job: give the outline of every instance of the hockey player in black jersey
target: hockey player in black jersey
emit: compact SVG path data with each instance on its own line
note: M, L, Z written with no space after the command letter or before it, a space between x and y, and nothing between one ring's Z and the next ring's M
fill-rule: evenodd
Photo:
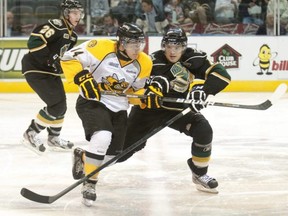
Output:
M61 3L62 19L50 19L47 23L37 26L32 32L27 43L29 51L22 59L22 72L31 88L36 92L43 102L45 102L46 106L38 112L35 118L31 122L23 137L22 143L37 153L43 153L46 149L44 143L36 136L47 127L48 134L47 145L53 149L70 149L74 146L72 142L61 139L59 135L62 128L65 113L67 108L66 101L66 97L61 77L62 72L60 64L60 59L64 52L72 48L77 43L77 35L73 30L84 16L83 8L79 1L75 0L65 0Z
M161 50L152 53L153 67L151 75L158 76L158 79L162 78L162 85L169 85L164 88L170 89L168 93L163 92L164 97L170 97L192 99L205 102L207 96L216 94L225 88L230 82L230 77L225 68L219 63L214 63L208 60L206 53L187 47L187 38L185 32L180 28L170 28L163 37L161 46ZM192 157L186 160L192 172L192 179L198 190L213 193L217 193L216 187L218 186L218 182L213 178L207 175L209 161L211 153L212 139L213 132L209 123L203 115L199 111L206 106L199 104L195 105L191 105L192 111L173 123L170 127L192 138L191 153ZM129 115L125 144L123 150L128 148L148 133L162 125L165 122L181 112L184 107L170 103L162 103L159 97L146 90L145 94L151 95L144 101L147 107L134 106ZM142 146L118 160L118 162L125 161L135 153L145 147L146 141ZM199 79L203 80L204 84L192 85L194 79Z

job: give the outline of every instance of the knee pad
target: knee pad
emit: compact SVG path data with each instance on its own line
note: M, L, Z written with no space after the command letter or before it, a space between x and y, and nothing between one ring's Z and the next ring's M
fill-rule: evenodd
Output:
M112 137L112 133L109 131L101 130L103 131L98 131L93 134L90 141L87 151L88 151L96 155L105 155L109 146L111 142Z
M211 143L213 138L213 131L211 126L207 120L202 115L198 115L191 124L187 124L186 129L187 127L186 135L191 135L189 136L193 137L194 142L199 143L205 144L206 143Z

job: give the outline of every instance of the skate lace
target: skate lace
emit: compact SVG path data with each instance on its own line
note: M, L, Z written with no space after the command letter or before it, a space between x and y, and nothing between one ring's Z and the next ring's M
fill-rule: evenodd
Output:
M86 183L84 186L84 193L95 193L95 184L90 183Z
M34 137L34 142L37 147L38 147L42 145L42 142L38 137Z
M214 179L206 174L205 175L198 177L198 180L206 184L207 184L212 180Z
M41 146L42 144L42 140L41 142L40 138L38 138L36 133L31 131L32 132L30 132L27 134L29 138L31 143L35 145L37 147Z
M50 141L53 145L60 146L64 146L64 147L68 145L68 141L64 140L57 136L53 137Z

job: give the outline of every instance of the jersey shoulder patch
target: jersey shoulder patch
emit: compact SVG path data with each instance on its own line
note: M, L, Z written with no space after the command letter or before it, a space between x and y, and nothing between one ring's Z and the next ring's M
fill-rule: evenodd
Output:
M116 41L114 41L107 39L92 39L87 43L86 48L88 52L89 52L98 59L101 60L107 55L110 53L115 53L116 51Z
M53 26L54 28L59 29L65 28L65 26L62 20L60 19L52 19L48 20L49 24Z

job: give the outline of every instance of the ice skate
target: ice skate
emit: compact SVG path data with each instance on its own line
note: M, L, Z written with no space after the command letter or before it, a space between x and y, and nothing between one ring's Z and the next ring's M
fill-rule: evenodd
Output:
M212 177L208 176L207 174L200 176L197 175L193 173L192 181L196 184L196 189L200 191L205 192L217 194L218 192L216 188L217 188L218 184L217 180Z
M43 153L46 149L44 145L41 140L37 137L38 134L33 130L28 130L30 129L26 130L23 136L22 143L23 145L33 151L39 155L43 154Z
M84 171L84 164L82 159L84 152L84 150L80 148L75 148L73 152L73 159L72 174L74 179L76 180L81 178L85 176Z
M195 170L195 166L190 157L190 159L187 160L188 165L190 168L192 172L192 179L193 183L195 183L197 191L198 190L204 192L212 193L217 194L218 192L216 188L218 187L218 183L216 179L207 175L208 174L201 175L201 176L194 173L193 170L193 166Z
M47 143L51 150L58 151L65 150L69 150L73 148L74 144L72 142L61 139L60 136L55 136L49 135L48 138Z
M97 196L96 197L96 192L95 188L97 181L95 182L90 181L88 182L84 182L82 188L81 192L83 196L82 201L83 204L88 207L91 207L94 202L95 201Z

